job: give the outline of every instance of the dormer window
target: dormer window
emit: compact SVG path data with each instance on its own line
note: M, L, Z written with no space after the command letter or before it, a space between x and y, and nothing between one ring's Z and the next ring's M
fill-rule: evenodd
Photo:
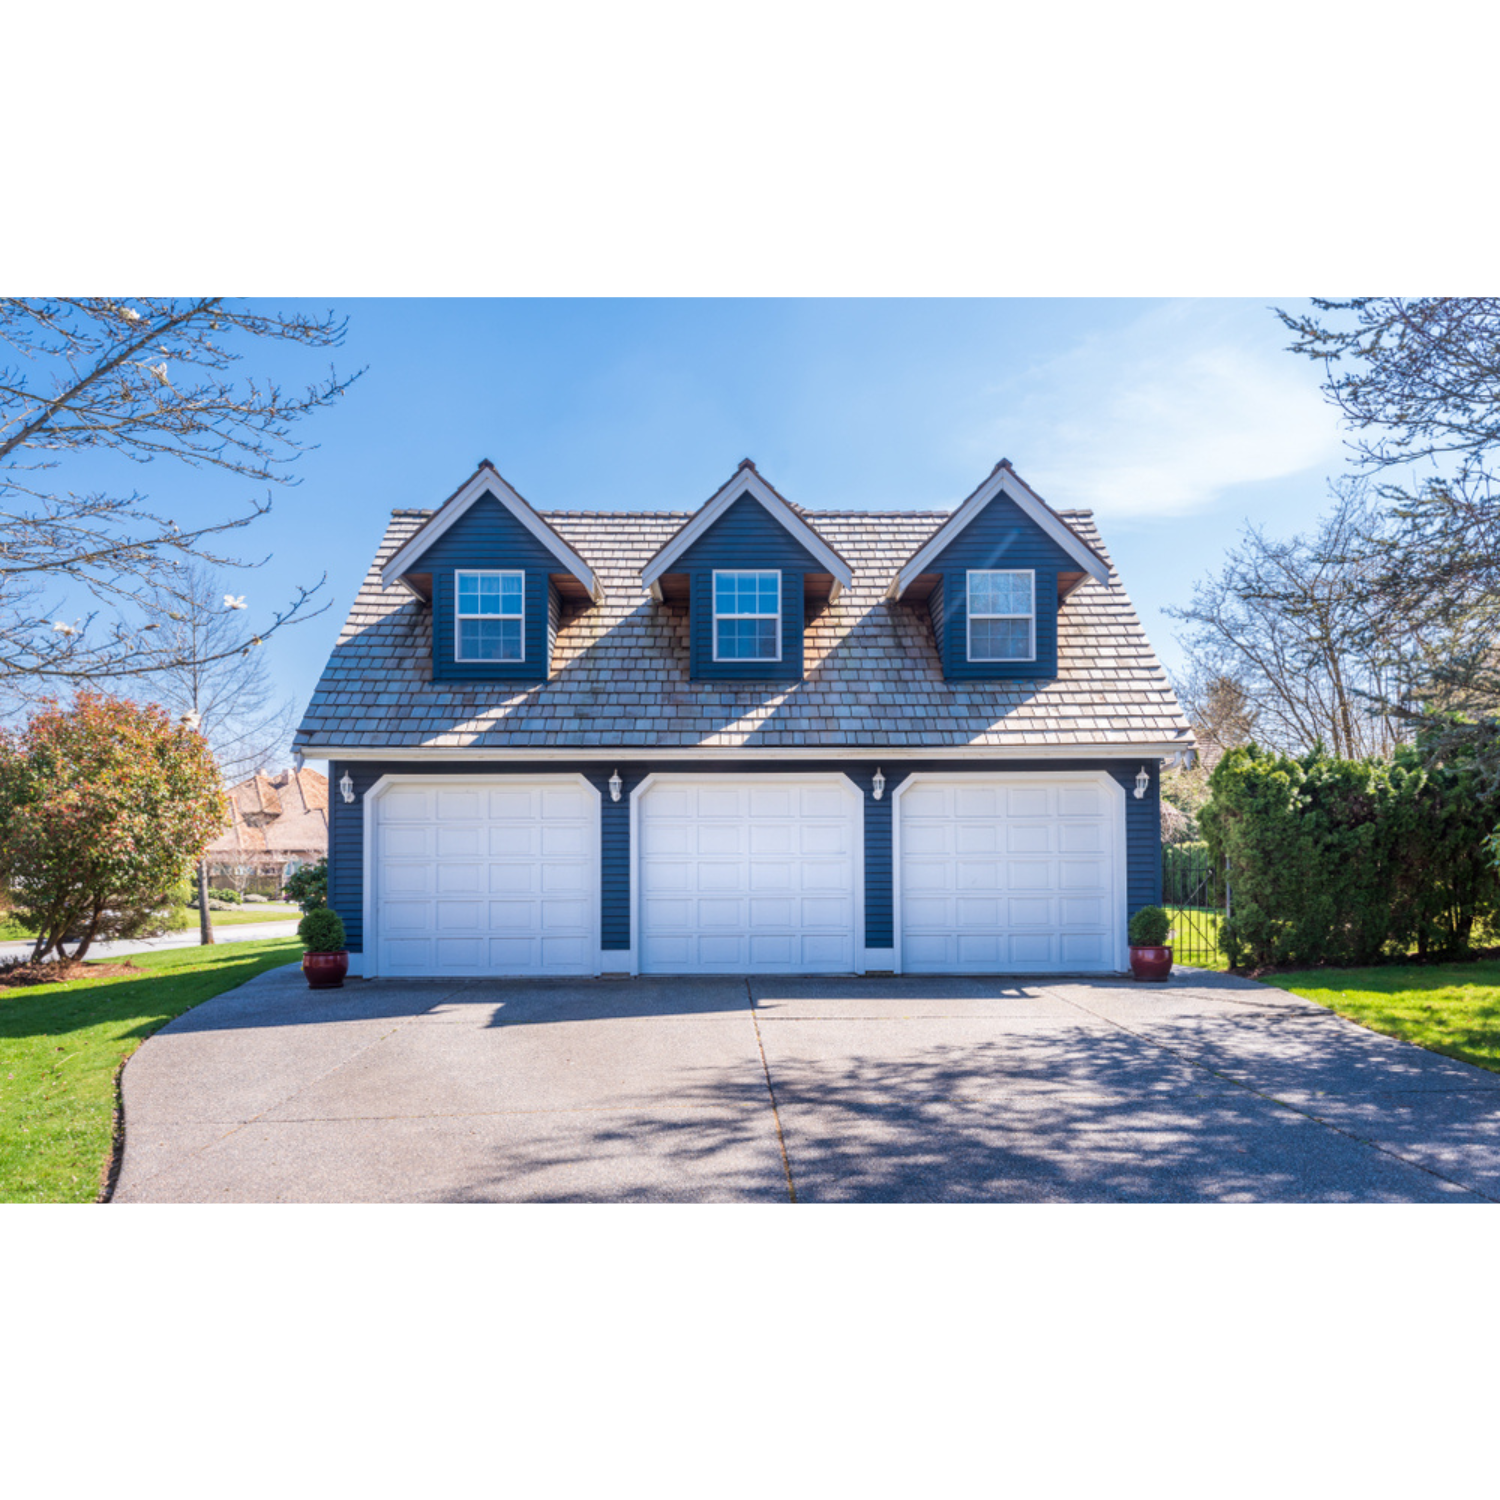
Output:
M781 660L781 575L779 571L747 572L715 570L713 574L714 634L714 661L721 662L776 661Z
M1033 570L967 570L968 657L969 661L1029 661L1035 659L1035 574Z
M524 660L524 610L525 576L523 571L459 571L454 574L456 597L456 660L476 662L518 662Z

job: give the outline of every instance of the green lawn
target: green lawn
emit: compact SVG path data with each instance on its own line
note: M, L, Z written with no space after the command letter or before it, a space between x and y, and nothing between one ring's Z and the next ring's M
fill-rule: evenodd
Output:
M1265 976L1264 982L1305 996L1373 1030L1488 1069L1500 1071L1500 962L1479 962L1302 971Z
M299 959L302 945L292 938L142 953L130 960L145 973L0 991L0 1202L93 1202L111 1151L116 1068L145 1038L184 1011L267 970Z
M1175 934L1171 941L1176 951L1185 948L1190 934L1194 950L1192 958L1182 957L1180 961L1197 967L1222 971L1228 968L1228 960L1217 948L1218 935L1223 919L1222 914L1213 910L1197 908L1165 907L1172 921ZM1178 961L1178 953L1174 950L1174 963ZM1209 951L1205 952L1205 943Z
M301 912L297 906L270 903L263 905L252 905L240 910L210 913L215 927L269 921L300 920ZM0 942L18 942L35 937L34 931L25 928L12 917L6 917L0 924ZM177 924L176 930L197 929L199 916L195 910L187 913L186 917Z

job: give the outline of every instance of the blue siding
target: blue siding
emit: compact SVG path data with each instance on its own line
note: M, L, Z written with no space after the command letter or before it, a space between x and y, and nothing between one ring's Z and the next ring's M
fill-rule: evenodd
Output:
M804 573L824 571L821 564L753 497L746 494L729 506L722 516L672 565L672 572L686 572L690 578L690 677L703 680L795 682L803 677ZM779 569L782 574L782 659L778 662L716 663L713 658L712 572L716 569Z
M1126 789L1127 913L1161 900L1161 858L1159 828L1159 761L1115 760L1044 761L1015 759L948 761L764 761L627 762L618 763L561 761L488 763L334 762L330 767L330 902L344 919L350 951L362 951L363 797L382 775L401 772L459 777L503 773L528 775L582 772L601 793L602 947L609 952L630 948L630 793L648 774L680 772L739 774L774 771L792 776L835 770L845 773L865 792L865 943L868 948L889 948L893 943L892 796L903 780L914 772L1106 770ZM1143 763L1152 778L1146 797L1138 801L1133 796L1134 777ZM355 783L355 802L344 804L336 786L346 769ZM611 802L606 782L617 767L625 785L620 802ZM882 801L874 801L870 783L878 766L887 778Z
M1062 571L1078 571L1078 563L1032 522L1004 493L998 494L935 560L932 570L942 574L942 591L933 616L946 679L955 680L1012 680L1051 679L1057 676L1057 574ZM971 569L1027 569L1035 571L1035 660L1024 662L970 662L967 657L967 571Z
M561 568L558 560L493 495L486 493L417 559L409 571L432 573L433 680L539 683L549 676L551 653L551 597L555 593L548 576ZM525 576L524 659L520 662L473 663L455 661L455 569L521 569Z

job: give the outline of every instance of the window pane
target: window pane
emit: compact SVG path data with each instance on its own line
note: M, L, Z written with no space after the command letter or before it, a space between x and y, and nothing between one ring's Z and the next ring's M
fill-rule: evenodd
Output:
M510 575L496 580L499 585L500 610L502 614L515 615L521 613L522 601L522 577L515 575Z
M518 619L485 619L459 620L460 659L477 661L518 661L522 659L522 622Z
M970 655L972 660L1028 660L1032 658L1031 639L1031 624L1030 620L970 619Z
M719 660L774 660L776 656L776 620L736 619L720 619L716 624L717 655Z
M1032 613L1032 576L1028 573L991 571L972 574L969 579L969 610L971 614L1026 615Z
M735 615L774 614L778 611L779 573L775 572L755 573L718 573L715 579L715 615Z
M457 607L459 615L477 615L486 616L519 615L522 609L523 581L521 575L507 575L459 573L457 577Z

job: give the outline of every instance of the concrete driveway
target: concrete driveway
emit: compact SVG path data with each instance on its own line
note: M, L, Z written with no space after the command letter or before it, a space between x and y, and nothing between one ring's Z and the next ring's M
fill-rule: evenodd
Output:
M123 1072L126 1146L115 1202L322 1201L1297 1201L1472 1202L1500 1200L1500 1077L1373 1034L1303 1000L1248 982L1188 970L1163 987L1116 981L968 979L695 979L610 981L351 982L343 991L310 993L296 967L271 972L190 1012L145 1043Z

